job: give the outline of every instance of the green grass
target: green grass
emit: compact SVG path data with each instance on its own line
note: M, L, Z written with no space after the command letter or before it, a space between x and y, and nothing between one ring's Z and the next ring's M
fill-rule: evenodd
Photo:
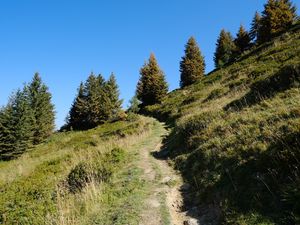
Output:
M83 132L71 132L54 134L47 142L29 151L16 160L5 162L0 162L0 224L117 224L138 224L141 203L148 193L146 182L140 178L142 172L136 164L138 160L138 151L143 145L152 144L151 140L155 139L160 125L149 118L137 117L128 121L105 124L95 129ZM70 185L77 185L84 184L78 189L70 189ZM83 165L80 170L73 170L79 165ZM79 171L74 174L70 176L70 171ZM70 179L77 182L69 182ZM117 148L121 150L114 151Z
M195 202L201 206L215 204L220 213L219 222L226 224L294 224L300 222L300 172L299 168L300 156L300 63L300 30L298 24L293 30L270 42L244 53L238 61L221 69L214 71L195 84L180 90L172 91L161 104L148 107L147 112L161 120L167 121L173 129L166 142L166 146L176 168L181 171L186 181L192 184Z

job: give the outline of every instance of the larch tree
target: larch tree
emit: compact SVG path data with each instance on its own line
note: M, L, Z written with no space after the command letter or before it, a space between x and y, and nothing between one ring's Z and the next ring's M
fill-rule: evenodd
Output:
M203 56L202 55L198 45L194 37L191 37L185 46L185 54L182 58L181 62L180 63L180 71L181 75L180 80L180 84L181 88L190 85L194 83L202 77L204 76L205 70L205 61Z
M162 100L166 95L168 91L168 85L165 79L165 76L163 72L160 68L154 55L155 54L151 54L149 59L140 70L140 78L137 87L136 93L137 97L142 103L141 102L141 107L144 107L148 105L152 105L158 103L160 103Z
M54 106L51 101L52 96L48 90L48 87L43 83L41 78L37 72L33 78L32 82L26 87L26 91L30 102L30 106L34 113L34 128L33 143L38 144L51 135L55 127L54 123L55 117Z
M214 56L214 60L216 68L218 68L222 67L226 64L232 61L233 61L236 51L236 46L233 39L232 35L228 32L223 29L222 29L219 36L217 40L216 46L216 50Z

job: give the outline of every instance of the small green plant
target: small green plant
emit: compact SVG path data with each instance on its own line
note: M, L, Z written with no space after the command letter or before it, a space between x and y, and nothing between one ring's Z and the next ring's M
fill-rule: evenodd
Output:
M67 180L68 185L70 192L75 193L82 190L86 185L88 183L91 181L91 175L89 171L88 165L85 163L80 163L74 167L69 174Z

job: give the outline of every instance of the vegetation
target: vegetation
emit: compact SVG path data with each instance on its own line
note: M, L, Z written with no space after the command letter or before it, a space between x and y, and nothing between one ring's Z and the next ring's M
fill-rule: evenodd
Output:
M191 85L204 76L205 70L205 65L204 58L201 54L200 50L194 37L191 37L188 41L185 47L185 55L180 63L180 68L181 76L180 85L182 88L186 86Z
M259 13L256 11L253 19L251 24L251 28L249 34L252 41L257 42L258 37L260 28L261 21L261 17L260 13Z
M166 81L165 82L165 77L163 72L160 68L154 55L155 54L151 54L148 62L144 64L140 71L140 78L138 84L137 83L136 95L139 101L141 101L141 106L142 108L148 105L152 105L158 103L160 103L162 100L166 95L168 91L168 85Z
M244 51L249 49L251 46L251 39L249 34L242 25L241 25L237 34L237 36L234 42L237 48L237 52L239 55L244 52Z
M214 56L214 60L216 68L220 68L224 66L226 64L234 60L234 56L237 50L232 35L228 32L223 29L222 29L220 33L220 35L217 41L216 47L216 51Z
M117 82L113 73L106 82L101 75L96 76L92 73L88 78L85 84L81 83L79 88L78 93L70 110L67 125L61 129L71 129L80 130L93 128L110 120L118 120L120 116L122 100L119 99L119 92Z
M203 220L209 218L208 214L215 218L214 222L226 224L298 224L300 220L299 207L300 179L299 175L300 147L299 135L300 131L300 114L299 110L300 100L300 48L300 27L299 23L293 26L290 31L263 45L257 46L246 52L234 63L213 72L199 82L183 90L177 90L169 94L162 103L147 107L148 113L166 121L175 128L165 142L165 147L176 168L181 171L186 181L192 185L195 204L206 209L209 204L211 209L200 211Z
M290 28L294 21L295 21L296 15L296 9L289 0L268 0L264 7L264 11L262 12L262 16L260 20L259 21L260 25L258 31L258 43L263 43L267 41L269 41L274 37Z
M154 149L161 137L167 133L163 126L155 120L134 114L140 112L152 116L167 123L172 129L164 141L163 152L152 154L157 157L167 156L174 167L180 171L186 183L183 188L193 196L183 195L199 211L201 224L300 224L300 108L300 21L296 22L295 6L288 0L268 0L261 15L256 11L249 32L241 25L235 39L223 28L218 39L214 58L216 70L204 76L205 62L195 38L191 37L185 47L185 53L180 62L180 88L168 94L168 85L153 53L140 71L140 78L127 115L122 111L119 90L114 73L106 81L102 76L91 73L85 82L80 84L77 95L71 107L67 121L60 133L52 134L54 129L54 108L48 88L42 81L39 74L35 74L31 82L13 93L6 106L0 109L0 224L138 224L141 219L141 211L153 188L159 188L156 194L160 201L153 203L160 213L159 220L168 225L171 217L166 204L167 197L161 183L169 185L176 181L169 177L163 182L160 172L147 172L150 179L145 178L147 168L140 165L149 159L138 151L142 148Z
M38 73L36 73L31 83L24 86L23 90L19 90L14 94L11 97L7 105L0 110L0 159L7 160L18 156L32 146L42 142L51 135L54 129L54 107L51 102L51 96L46 85L42 81Z
M133 122L123 121L106 124L88 131L59 133L52 136L47 142L40 145L25 153L18 159L0 162L0 224L138 224L141 207L144 200L150 193L145 182L140 176L142 172L137 165L140 147L154 138L154 131L158 128L158 123L151 119L137 116Z

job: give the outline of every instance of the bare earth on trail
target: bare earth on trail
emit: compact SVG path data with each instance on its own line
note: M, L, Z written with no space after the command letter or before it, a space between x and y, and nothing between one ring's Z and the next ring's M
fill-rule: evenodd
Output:
M141 218L140 225L163 225L167 224L174 225L194 225L198 224L197 220L188 216L183 210L183 197L181 191L180 191L183 184L181 176L169 166L166 160L157 159L152 155L156 152L160 151L163 136L167 134L166 130L162 127L157 130L157 138L151 140L151 144L140 149L140 158L139 167L144 170L143 179L150 184L151 194L146 200ZM148 149L150 145L156 144L156 148L152 149Z

